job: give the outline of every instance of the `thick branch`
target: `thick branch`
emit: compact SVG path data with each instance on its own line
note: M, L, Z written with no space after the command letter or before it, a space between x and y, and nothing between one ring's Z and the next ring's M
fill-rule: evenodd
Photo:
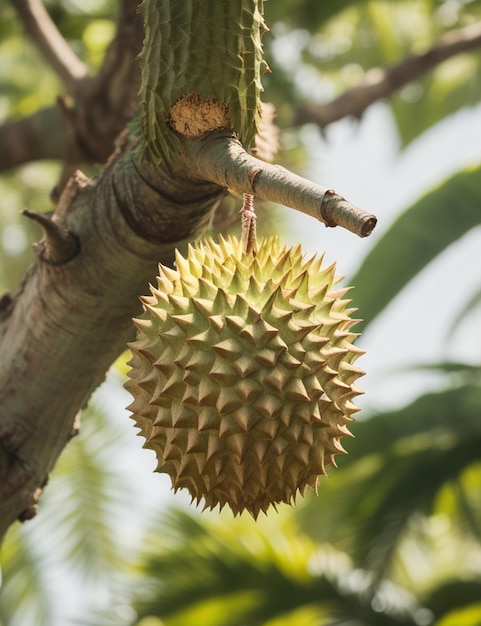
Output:
M64 83L68 91L72 91L78 81L86 77L88 73L87 67L75 54L58 30L40 0L17 0L13 3L27 31L49 63Z
M380 68L374 68L367 72L359 84L328 103L322 104L310 104L298 110L296 117L296 124L314 123L322 127L348 116L360 117L366 108L376 101L388 97L407 84L417 79L443 62L458 54L470 51L481 47L481 23L458 30L450 32L441 37L438 43L424 54L410 56L393 66L384 69Z
M210 134L190 143L188 155L196 166L198 176L203 180L208 180L240 194L251 194L263 200L271 201L300 211L321 221L327 226L331 227L339 225L362 237L369 236L376 224L375 216L367 213L349 202L332 190L318 185L292 173L282 167L266 163L247 153L239 142L230 134L223 132Z

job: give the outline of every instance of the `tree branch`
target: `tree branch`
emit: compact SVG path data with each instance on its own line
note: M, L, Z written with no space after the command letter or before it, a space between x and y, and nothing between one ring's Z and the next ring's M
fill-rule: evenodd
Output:
M396 91L457 54L464 53L481 47L481 23L445 34L434 47L423 54L411 55L397 64L387 68L374 68L368 71L358 85L348 90L340 96L325 104L317 104L311 103L296 112L295 125L314 123L323 128L332 123L348 116L360 117L367 107L376 101L390 96Z
M360 209L332 190L316 184L292 173L280 166L267 163L258 159L247 153L238 140L229 133L220 131L205 136L197 140L189 142L186 153L190 165L196 167L199 178L213 182L218 185L241 194L251 194L263 200L271 201L295 209L319 220L329 227L341 226L362 237L368 236L374 228L377 221L375 216Z
M77 57L56 27L40 0L17 0L12 3L21 19L26 30L46 59L61 79L69 92L73 91L77 83L87 76L88 70L85 64Z
M0 172L33 161L49 159L74 163L86 160L76 141L75 134L60 106L42 108L29 116L0 125L0 144L2 148L0 152Z
M114 149L116 139L134 114L141 73L135 59L141 48L143 33L142 16L137 13L138 0L121 0L116 33L106 52L102 66L95 77L82 76L77 79L77 74L65 72L67 88L74 101L73 106L69 106L61 95L54 106L39 110L30 116L14 122L8 122L0 126L0 144L4 147L0 155L0 171L35 160L46 159L56 159L68 164L66 180L81 163L101 163L106 161ZM45 11L38 0L20 0L17 7L19 13L28 12L33 6ZM51 46L59 54L62 46ZM27 23L34 24L32 17Z
M121 0L115 36L108 47L100 71L85 85L79 84L73 93L75 105L72 111L72 123L78 142L89 161L106 162L113 150L115 140L132 118L136 109L137 95L140 83L140 71L136 57L141 50L144 31L142 15L138 11L138 0Z

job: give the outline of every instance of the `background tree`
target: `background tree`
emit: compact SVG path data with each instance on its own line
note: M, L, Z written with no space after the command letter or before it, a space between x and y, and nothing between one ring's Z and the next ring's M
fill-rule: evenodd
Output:
M295 518L286 524L306 533L304 554L328 555L320 542L328 539L352 556L330 575L331 594L324 608L320 605L322 567L312 569L313 561L304 556L304 584L287 586L292 603L281 612L275 601L283 576L269 589L269 575L254 578L266 585L265 602L239 598L232 605L232 595L224 595L222 615L234 615L232 608L242 606L246 623L376 623L373 612L396 623L478 624L479 620L479 548L476 534L478 514L478 368L470 363L441 363L433 368L449 377L450 388L431 393L402 409L359 424L344 468L322 488L321 497L296 510ZM442 2L391 3L387 2L298 3L269 6L273 49L268 55L274 74L264 81L278 109L280 125L285 129L284 142L292 147L282 157L289 162L302 146L288 126L306 119L314 111L339 111L343 102L352 102L351 108L342 108L345 114L358 115L369 102L399 90L390 105L405 145L430 126L467 104L477 102L477 55L459 53L476 47L477 2L465 5ZM411 208L374 248L352 282L356 285L356 302L368 323L435 256L477 224L478 173L474 170L459 174ZM252 554L246 570L246 556L219 549L222 557L208 557L215 549L210 522L190 522L175 519L185 537L205 537L210 549L188 556L204 575L214 567L221 580L228 558L232 593L247 589L242 584L258 566ZM157 591L166 574L168 559L180 568L184 561L177 544L159 547L161 568L156 566L157 548L147 542L152 553L148 573L153 575L153 597L160 597L157 608L143 598L139 613L160 615L165 620L176 619ZM351 89L340 103L305 107L308 86L321 85L323 96ZM4 551L4 575L22 552L27 560L36 550L26 542L14 544L13 540ZM204 585L204 610L215 616L208 586ZM295 41L298 58L282 56L282 47ZM12 598L20 588L9 574L6 588ZM201 580L184 586L193 602L192 587L199 589ZM262 565L261 572L276 572L275 554L272 565ZM252 530L247 542L261 538L261 530ZM359 583L345 599L350 581L358 579ZM6 603L4 621L15 623ZM39 583L41 606L49 610ZM290 557L284 569L294 568L295 559ZM92 533L102 514L94 514ZM80 519L79 510L72 506L72 517ZM70 13L59 11L58 24ZM77 530L87 528L85 521L78 521ZM333 118L319 117L323 127ZM219 617L218 623L227 624L229 617ZM445 302L446 294L440 294L439 303ZM475 292L470 307L478 301ZM101 537L101 522L95 532ZM413 550L423 559L413 559ZM89 15L82 26L92 23ZM259 607L257 617L251 606ZM14 188L20 177L8 186ZM289 25L282 22L289 14Z

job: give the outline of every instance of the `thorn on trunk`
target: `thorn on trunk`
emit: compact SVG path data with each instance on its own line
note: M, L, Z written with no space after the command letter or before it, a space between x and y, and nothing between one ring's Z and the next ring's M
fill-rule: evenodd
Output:
M61 226L52 218L47 215L24 209L23 215L37 222L42 228L44 235L42 239L39 243L34 244L34 248L40 258L53 265L60 265L67 262L75 257L79 250L79 243L77 237Z

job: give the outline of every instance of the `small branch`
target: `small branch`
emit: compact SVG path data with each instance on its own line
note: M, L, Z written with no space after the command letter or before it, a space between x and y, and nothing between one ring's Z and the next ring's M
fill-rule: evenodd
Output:
M70 178L63 190L58 201L55 213L51 216L47 214L38 213L25 209L23 215L37 222L42 228L44 235L43 239L38 244L34 244L34 248L41 259L53 265L60 265L72 260L80 252L80 246L78 238L68 230L68 212L73 201L79 192L86 187L88 179L82 172L76 171Z
M340 96L325 104L311 104L298 110L295 121L296 125L314 123L323 128L331 123L348 116L360 117L367 107L378 100L389 97L395 92L407 84L417 79L443 62L458 54L467 52L481 47L481 22L459 30L449 32L443 36L435 46L423 54L409 56L397 64L387 68L374 68L368 71L358 85L348 90Z
M33 245L40 258L54 265L60 265L67 262L76 256L79 250L79 244L77 239L48 216L43 214L24 209L22 213L25 216L37 222L42 228L44 236L41 242Z
M247 153L239 142L231 135L220 131L186 143L187 157L191 165L196 164L196 175L200 180L209 181L240 194L251 194L260 199L277 203L300 211L321 221L328 227L341 226L362 237L368 236L375 227L377 220L375 216L367 213L349 202L332 190L318 185L292 173L282 167L266 163Z
M78 81L86 77L88 73L87 67L74 53L68 44L60 33L42 4L41 0L17 0L13 3L24 25L26 30L37 45L39 49L66 86L67 90L71 92Z

